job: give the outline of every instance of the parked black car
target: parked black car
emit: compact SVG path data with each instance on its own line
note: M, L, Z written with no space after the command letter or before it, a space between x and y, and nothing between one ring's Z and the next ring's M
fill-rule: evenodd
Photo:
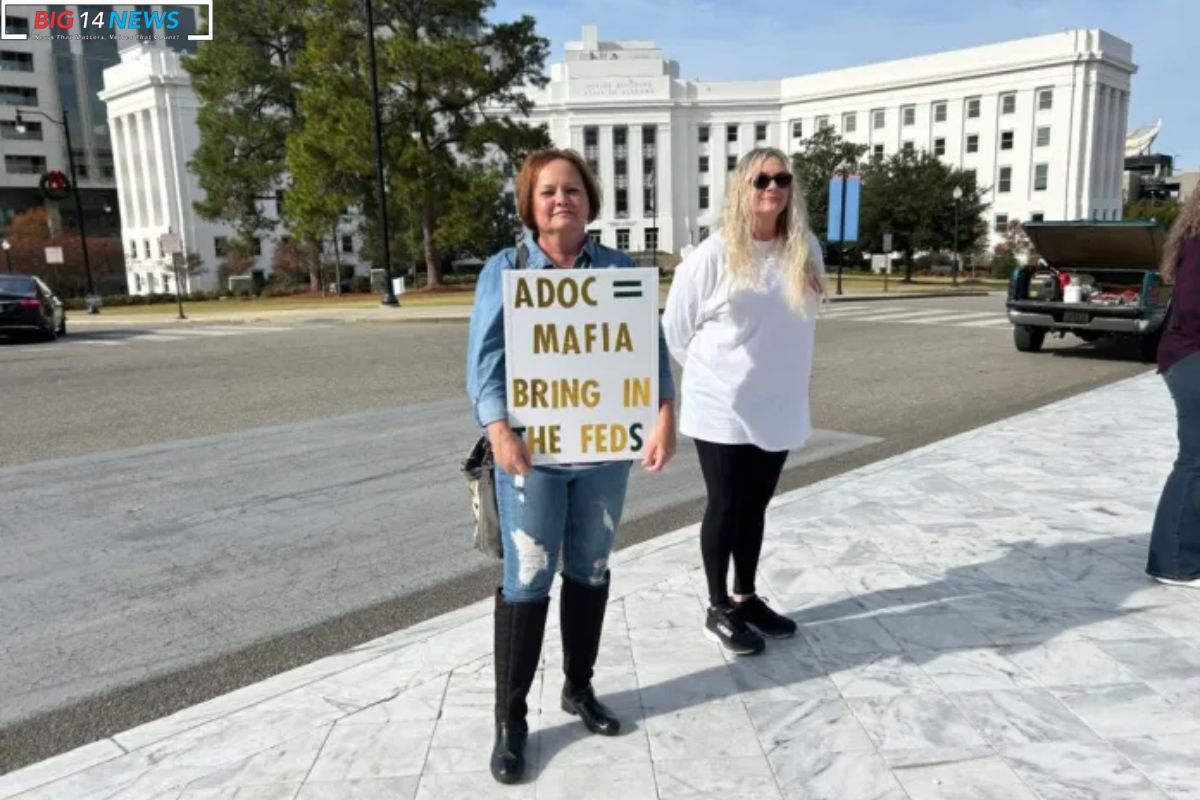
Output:
M8 274L0 276L0 335L34 335L49 342L66 333L66 317L63 303L53 293L45 283L35 276Z

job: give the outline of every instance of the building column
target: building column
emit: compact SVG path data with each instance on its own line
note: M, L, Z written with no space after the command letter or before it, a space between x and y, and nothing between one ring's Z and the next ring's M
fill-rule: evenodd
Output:
M614 160L613 125L608 124L598 126L599 173L598 177L603 188L602 207L600 217L606 220L613 220L615 216L615 177ZM610 245L615 247L615 238Z
M170 189L164 163L168 152L164 145L160 120L162 112L160 105L156 102L155 106L149 111L150 125L154 146L154 176L158 190L157 195L160 205L159 225L171 228L173 232L180 233L174 223L176 212L170 201L173 194Z
M151 141L149 117L150 111L144 109L136 113L136 118L140 141L142 145L143 167L142 171L144 188L149 209L148 218L149 225L157 227L163 225L160 197L154 173L157 160L157 154L155 148L155 143ZM152 252L157 253L152 241Z
M124 167L127 177L127 190L131 203L132 228L141 229L147 226L147 215L142 187L141 165L137 155L141 148L134 122L134 115L128 114L119 118L124 132L123 139L125 150ZM138 241L138 257L142 258L142 252Z

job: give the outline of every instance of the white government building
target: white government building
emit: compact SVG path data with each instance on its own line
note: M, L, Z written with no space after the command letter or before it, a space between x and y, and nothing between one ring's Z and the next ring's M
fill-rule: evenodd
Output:
M704 238L717 223L729 169L741 154L765 144L795 153L803 137L822 127L833 127L844 139L869 146L868 154L887 155L906 147L930 151L954 166L974 171L979 185L989 188L993 231L1002 230L1009 219L1119 219L1122 206L1123 163L1131 76L1135 71L1130 44L1101 30L1078 30L802 76L756 81L697 82L679 79L679 63L667 59L653 41L600 41L596 27L584 26L581 41L566 43L565 61L552 64L549 84L530 93L536 104L532 120L546 124L556 145L577 148L592 164L604 187L603 210L591 233L603 243L624 249L673 251ZM652 183L658 186L658 212L655 218Z
M565 44L565 60L551 65L549 84L529 92L536 103L531 122L546 124L556 145L577 148L593 165L604 186L603 209L590 235L618 249L675 251L704 238L717 223L728 170L740 155L764 143L794 153L804 137L825 126L883 156L907 147L928 150L957 167L975 171L978 183L988 188L994 240L1009 220L1062 219L1118 220L1122 206L1123 161L1133 61L1131 44L1100 30L1078 30L809 75L757 81L702 82L681 80L679 66L651 41L600 41L596 27L584 26L582 40ZM175 52L144 46L122 52L120 64L105 70L103 93L111 131L131 294L163 289L170 262L157 248L158 237L169 230L183 235L185 247L213 265L229 229L201 221L191 208L201 191L185 165L197 144L196 99ZM349 219L338 249L353 266L359 242ZM274 241L264 241L257 269L268 272ZM211 270L188 288L213 289L216 277Z

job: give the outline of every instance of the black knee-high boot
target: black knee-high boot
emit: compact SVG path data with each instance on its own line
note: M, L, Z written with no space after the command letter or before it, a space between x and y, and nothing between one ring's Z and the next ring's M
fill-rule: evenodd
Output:
M549 601L548 598L530 602L508 603L498 589L496 596L494 636L494 653L496 690L495 713L495 742L490 761L491 774L499 782L509 784L517 782L522 777L525 766L524 750L528 735L527 710L527 696L538 668Z
M619 732L620 724L613 712L597 700L591 682L598 652L609 591L609 575L606 574L604 582L598 585L579 583L563 575L560 609L560 623L563 644L565 681L562 694L562 710L579 716L587 728L594 733L612 736Z

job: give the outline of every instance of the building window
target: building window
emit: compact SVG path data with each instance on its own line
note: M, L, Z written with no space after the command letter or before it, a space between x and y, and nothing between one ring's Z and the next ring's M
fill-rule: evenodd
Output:
M977 153L979 148L979 136L976 134L971 134L966 137L966 144L965 149L967 153Z
M708 238L710 230L708 226L700 226L698 230L699 241L702 242Z
M881 109L872 110L872 129L883 129L885 126L885 111Z
M599 130L597 126L587 126L583 128L584 148L584 156L589 170L596 176L599 171Z
M14 34L29 34L29 21L27 17L19 16L5 15L5 28L7 33Z
M977 174L975 169L964 169L963 174L967 186L977 186Z
M903 142L902 151L906 153L913 153L915 150L915 146L912 140Z
M642 137L643 147L656 144L656 134L657 130L656 126L650 125L642 126Z
M0 120L0 138L11 140L34 140L39 141L43 139L42 130L42 123L33 121L27 120L24 121L25 132L21 133L17 132L15 120Z
M1032 212L1031 215L1031 222L1040 222L1044 221L1044 214L1041 212Z
M628 173L627 159L624 157L618 157L614 159L614 176L626 176Z
M1006 115L1015 113L1016 107L1016 93L1007 93L1000 96L1001 114Z
M946 151L946 142L945 138L934 138L934 156L944 156Z
M130 247L129 253L130 257L136 259L137 257L137 245L136 240L131 239L129 243Z
M653 215L656 211L655 204L655 188L652 184L643 187L643 207L644 213L648 213Z
M602 234L600 230L592 229L587 230L587 236L590 241L595 244L599 245L601 242Z
M110 165L103 165L101 168L101 174L102 178L110 179L115 177L114 167Z
M627 188L617 188L614 195L615 201L615 215L619 218L624 218L628 217L628 192Z
M915 106L910 105L902 107L901 111L902 119L902 125L907 127L915 125L916 114L916 110Z
M613 128L613 141L614 147L621 147L627 145L628 129L626 126L617 126Z
M1002 131L1000 138L1000 150L1004 151L1013 149L1014 139L1014 135L1013 131Z
M89 170L88 165L84 163L81 163L76 165L75 169L76 177L81 179L89 177Z
M341 251L347 254L351 254L354 252L352 235L341 235Z
M1034 191L1046 191L1048 182L1048 164L1043 163L1041 164L1036 164L1034 168L1034 174L1033 187Z
M1007 193L1011 191L1011 184L1012 168L1009 166L1001 166L998 172L998 182L997 191L1000 193Z
M645 229L644 234L644 249L647 251L658 251L658 229L653 227Z
M31 106L38 106L38 94L36 88L16 86L0 85L0 105Z
M1038 91L1037 100L1038 104L1037 106L1038 110L1051 110L1053 106L1053 89L1042 89Z
M970 119L980 118L981 99L978 97L973 97L966 100L966 117Z
M947 103L943 101L933 104L933 122L938 123L945 122L947 118Z
M140 273L134 273L136 291L140 293L142 290L142 277Z
M10 51L0 51L0 71L29 72L33 72L33 56L29 53Z
M767 125L760 123L755 125L755 136L756 142L761 142L767 140Z
M143 239L143 253L145 259L151 259L151 248L149 239Z
M157 240L158 257L163 260L166 256L161 236Z
M164 275L162 279L164 287L164 292L168 293L171 291L170 286L170 275Z
M214 252L216 257L223 258L228 254L227 241L226 237L218 237L214 237ZM131 242L134 254L136 257L136 242Z
M1051 130L1049 126L1042 126L1037 128L1036 133L1036 147L1047 147L1050 143L1050 132Z
M699 186L699 200L698 204L700 209L704 210L709 208L709 186Z
M793 138L799 139L803 137L803 125L801 121L794 121L792 124L792 134Z
M856 132L857 126L857 117L855 113L847 113L843 115L843 122L842 124L844 133L852 133Z
M818 132L822 131L830 127L829 118L827 115L822 115L815 118L815 130Z
M277 214L282 215L284 206L285 191L281 189L275 190L275 201L277 212Z
M709 158L707 155L699 156L699 173L708 173L709 169Z
M643 157L642 174L646 176L653 176L655 169L655 159L652 157Z
M882 158L884 155L884 144L875 144L873 146L872 153L873 157L878 158Z
M627 228L620 228L616 230L616 245L618 250L627 251L630 249L630 230Z
M727 171L731 171L735 169L738 161L738 156L734 155L727 155Z
M258 237L254 237L249 240L250 242L252 255L257 256L262 255L262 245L261 241Z
M698 141L701 143L707 143L709 140L709 133L710 129L708 125L700 125L698 131Z
M726 126L726 142L738 142L738 126L735 124L730 124Z
M12 155L5 155L5 169L8 174L40 175L46 171L46 157L38 156Z
M994 232L998 234L1002 234L1006 233L1008 225L1008 214L996 214L994 218Z

